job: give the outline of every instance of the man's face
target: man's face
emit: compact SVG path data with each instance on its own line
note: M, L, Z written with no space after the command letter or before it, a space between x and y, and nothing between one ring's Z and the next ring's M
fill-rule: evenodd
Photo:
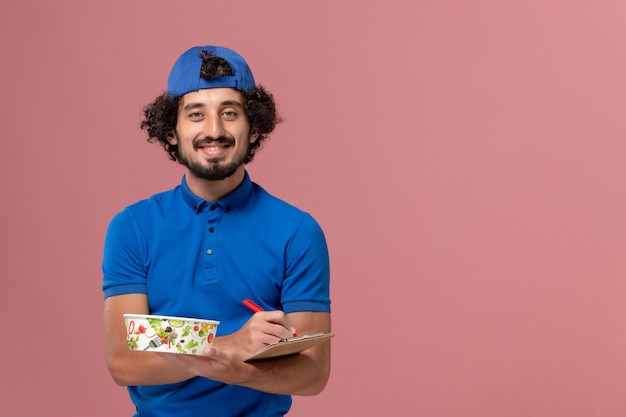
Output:
M250 145L256 140L258 134L251 134L248 120L244 110L244 102L242 94L237 90L229 88L215 88L213 89L204 89L184 95L179 106L175 136L169 142L178 145L180 163L187 167L189 174L201 179L213 181L219 181L231 176L240 170L244 170L244 161L248 153Z

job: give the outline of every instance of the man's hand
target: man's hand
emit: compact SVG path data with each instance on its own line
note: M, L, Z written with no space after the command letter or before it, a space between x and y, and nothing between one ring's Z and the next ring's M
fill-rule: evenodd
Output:
M277 342L282 339L291 337L295 334L296 330L291 324L286 315L281 311L263 311L256 313L237 331L229 335L219 337L214 340L213 346L220 349L227 349L233 351L236 356L242 361L264 349L266 346Z

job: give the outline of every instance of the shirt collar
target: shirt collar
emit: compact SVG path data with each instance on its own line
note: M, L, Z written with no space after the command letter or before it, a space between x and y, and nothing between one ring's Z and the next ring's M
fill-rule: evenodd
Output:
M188 206L198 214L204 205L213 204L217 204L223 207L229 211L244 204L248 199L253 187L251 180L247 171L245 171L243 182L231 192L214 203L210 203L193 193L189 188L187 184L185 175L183 175L181 186L182 197Z

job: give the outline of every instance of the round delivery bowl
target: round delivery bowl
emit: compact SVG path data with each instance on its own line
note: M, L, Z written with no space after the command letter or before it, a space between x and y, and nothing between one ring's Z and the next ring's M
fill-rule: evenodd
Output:
M131 350L201 355L204 349L212 344L220 321L184 317L153 315L124 314L126 328L128 349Z

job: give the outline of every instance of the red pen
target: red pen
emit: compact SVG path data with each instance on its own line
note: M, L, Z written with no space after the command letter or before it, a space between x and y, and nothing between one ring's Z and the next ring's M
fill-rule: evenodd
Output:
M246 299L242 301L243 304L251 310L256 313L257 312L263 311L263 309L255 303L252 301L248 299Z
M249 299L246 299L242 301L242 305L243 304L251 310L256 313L257 312L264 311L261 307ZM292 336L297 337L297 335L295 332Z

